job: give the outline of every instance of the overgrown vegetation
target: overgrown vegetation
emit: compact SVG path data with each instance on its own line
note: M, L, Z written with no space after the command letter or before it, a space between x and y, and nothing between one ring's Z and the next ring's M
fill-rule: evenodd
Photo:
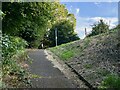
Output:
M50 32L54 33L56 27L58 30L58 37L59 37L58 41L58 45L79 39L79 38L76 33L75 35L74 28L76 25L76 20L74 15L69 13L68 12L64 5L63 5L58 2L20 2L6 2L2 3L2 8L3 16L2 25L3 33L8 35L21 37L21 38L25 39L28 43L28 47L31 48L41 48L42 43L43 44L46 45L43 47L55 46L54 41L55 34L51 34ZM61 35L62 37L64 36L64 42L62 42L63 40L61 40ZM49 37L52 37L52 39L47 37L45 37L49 35Z
M4 87L23 87L27 86L29 82L28 77L28 72L25 70L24 65L25 64L24 61L27 60L27 54L25 54L26 52L25 53L25 48L27 44L28 43L24 40L18 37L9 36L7 35L3 35L2 38L2 59L1 63L2 63L1 69L0 69L2 73L1 78L2 81L1 82L5 84ZM4 86L0 85L2 86L1 88Z
M92 31L88 36L88 37L98 35L100 34L109 32L109 25L108 25L101 19L98 23L93 25L92 27Z
M118 90L120 89L120 77L118 75L110 74L112 75L107 75L106 77L102 82L100 87L99 85L99 89L106 90L108 88Z

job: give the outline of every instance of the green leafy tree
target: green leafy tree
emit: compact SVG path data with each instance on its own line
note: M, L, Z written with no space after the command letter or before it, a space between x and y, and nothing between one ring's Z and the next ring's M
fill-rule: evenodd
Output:
M56 14L56 18L57 17L55 22L52 26L52 28L47 32L49 33L46 33L42 42L44 45L48 45L44 47L55 46L55 29L57 29L57 38L58 36L57 44L59 45L65 43L67 43L73 41L80 39L79 38L75 32L74 31L76 24L76 19L74 15L75 14L69 14L67 10L67 8L66 10L63 4L60 8L57 8L63 11L64 9L64 13L63 13L64 15L60 17L59 14ZM62 11L58 12L56 13L62 13L60 12Z
M102 19L97 23L99 24L94 24L92 27L92 32L87 36L93 36L104 33L108 32L109 28L109 27Z
M44 35L47 31L47 29L51 28L51 27L62 19L66 19L68 12L64 5L62 5L58 2L28 2L30 3L24 2L4 2L2 6L2 10L5 15L3 19L2 26L3 30L3 34L4 33L8 35L17 36L23 37L22 38L29 42L29 47L38 47L41 41L44 37Z
M74 24L68 20L64 20L62 21L59 23L58 23L51 28L49 32L48 39L50 42L50 46L55 46L56 45L55 42L55 29L57 29L57 36L58 40L57 38L58 42L57 40L58 45L59 45L73 41L80 39L79 38L75 32L74 31Z
M117 37L118 42L117 46L119 50L120 48L120 24L116 26L115 30L117 30Z

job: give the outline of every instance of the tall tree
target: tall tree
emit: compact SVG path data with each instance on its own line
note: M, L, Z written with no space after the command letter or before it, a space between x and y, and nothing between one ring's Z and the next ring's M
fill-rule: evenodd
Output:
M57 29L57 44L59 45L73 41L80 39L79 38L77 35L74 31L74 24L68 20L64 20L60 22L55 25L51 28L49 32L48 39L50 42L50 46L55 46L56 45L55 38L55 29Z
M64 27L71 26L69 27L73 30L74 29L76 24L76 20L73 14L68 14L68 10L66 9L64 5L63 5L58 2L24 2L4 2L3 5L2 10L5 15L3 19L2 27L3 29L3 33L5 33L9 35L22 37L24 39L29 42L29 47L35 47L37 48L41 42L42 41L43 41L45 36L44 36L48 31L48 29L50 29L52 30L57 24L58 28L59 28L61 24L58 22L60 22L64 24ZM70 32L68 28L67 27L67 32ZM62 22L65 21L65 23ZM68 26L65 26L66 25Z
M49 27L50 29L52 25L51 23L56 19L53 18L57 18L54 15L54 14L56 11L57 7L56 5L60 6L60 3L52 2L28 2L30 3L26 2L12 2L14 3L8 2L4 2L3 5L2 10L5 15L5 18L4 16L2 25L3 31L3 33L9 34L10 35L19 36L23 38L28 41L31 47L38 47L40 42L40 39L41 41L43 37L46 32L46 31Z

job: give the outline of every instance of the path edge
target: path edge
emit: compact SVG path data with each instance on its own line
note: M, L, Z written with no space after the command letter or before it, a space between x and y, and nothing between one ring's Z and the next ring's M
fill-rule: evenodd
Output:
M54 54L49 50L46 50L45 48L44 52L47 57L46 58L51 61L54 65L54 67L58 68L66 77L67 78L72 82L72 85L73 83L76 87L77 88L88 88L83 81L81 81L78 77L73 71L73 70L66 65L64 61L60 60L59 57Z

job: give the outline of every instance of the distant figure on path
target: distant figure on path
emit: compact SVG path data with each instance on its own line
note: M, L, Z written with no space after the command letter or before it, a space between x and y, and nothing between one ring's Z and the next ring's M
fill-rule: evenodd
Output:
M43 42L41 45L41 46L43 50L43 45L44 47Z

